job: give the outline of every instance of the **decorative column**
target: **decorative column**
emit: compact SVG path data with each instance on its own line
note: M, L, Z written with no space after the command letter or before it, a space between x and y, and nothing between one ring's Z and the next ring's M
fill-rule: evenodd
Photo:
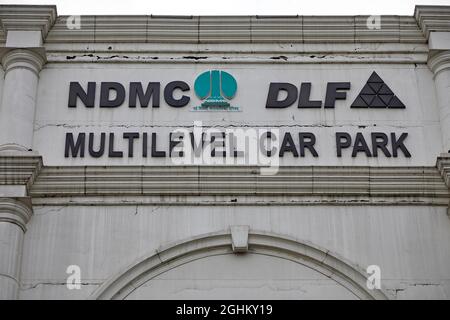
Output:
M428 65L434 76L436 98L439 109L439 114L442 137L443 147L442 153L438 155L436 166L443 178L443 179L450 190L450 22L449 18L450 14L450 6L422 6L420 5L415 7L415 18L427 41L429 50ZM448 212L450 218L450 202Z
M6 36L6 42L0 45L0 58L1 66L4 70L4 79L0 104L0 299L19 299L22 250L26 226L32 215L32 207L29 191L42 166L42 158L33 149L33 135L38 83L40 71L46 62L46 56L44 41L56 19L57 15L55 6L40 6L0 5L0 19L3 31Z
M442 154L437 158L437 167L441 174L448 188L450 189L450 32L430 32L429 37L429 41L430 55L428 60L428 64L434 75L435 86L440 115L440 122L444 149ZM450 204L447 212L450 218Z
M32 210L31 199L28 195L31 187L42 167L42 158L32 152L14 151L8 151L4 150L0 152L0 299L17 299L20 286L20 275L23 243L26 226L32 215Z
M443 152L450 153L450 36L449 38L449 50L437 50L431 53L428 62L430 68L434 74L437 102L439 107L441 128L444 149Z
M0 198L0 300L9 299L17 299L20 286L20 272L24 234L26 229L26 225L32 214L31 206L19 200L11 198Z
M450 153L450 22L449 18L450 14L450 6L427 6L419 5L415 7L414 17L417 23L428 43L429 54L428 59L428 66L434 75L435 89L439 111L443 145L442 153Z
M0 113L0 149L28 151L32 149L33 131L38 80L40 71L45 62L45 58L41 55L31 50L23 49L13 49L5 54L2 59L2 64L5 71L5 76Z
M3 31L6 36L6 42L0 45L0 61L4 70L4 79L0 109L0 150L16 150L27 151L32 148L33 132L37 89L39 74L46 60L46 55L44 42L52 26L56 20L57 15L55 6L0 5L0 19Z
M42 47L42 40L41 31L24 31L8 30L6 46L2 53L1 62L5 72L0 110L0 299L15 299L19 298L22 250L26 226L32 215L32 208L29 190L36 174L42 166L42 160L32 149L37 90L39 74L45 62L45 51Z

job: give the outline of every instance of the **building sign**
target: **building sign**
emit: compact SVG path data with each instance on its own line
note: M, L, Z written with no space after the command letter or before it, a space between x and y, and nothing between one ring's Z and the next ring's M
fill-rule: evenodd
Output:
M288 154L295 158L308 156L321 157L315 146L319 139L313 132L288 130L283 132L276 128L268 126L262 129L250 128L243 130L225 129L210 129L203 131L202 125L195 125L192 130L177 128L163 138L157 131L125 131L119 134L114 132L66 132L64 154L64 158L107 157L112 158L135 157L137 149L142 157L182 157L191 156L182 164L193 164L195 155L206 150L209 157L228 157L235 158L248 156L253 152L262 153L264 157L283 157ZM84 108L87 113L93 108L104 108L113 109L121 107L136 108L161 108L161 95L167 105L174 108L186 108L191 102L191 85L185 81L174 79L162 87L161 82L132 82L126 83L89 81L85 87L79 82L70 82L68 108ZM299 85L287 82L269 82L267 92L262 88L251 94L266 95L266 104L258 106L261 113L266 109L282 109L294 106L300 109L336 108L336 100L347 100L347 93L351 88L351 82L327 82L324 100L311 100L312 82L303 82ZM412 157L406 143L409 132L371 132L367 138L360 132L337 131L334 135L335 157ZM201 73L194 82L194 90L197 97L202 101L200 105L194 107L189 111L213 111L217 112L240 111L239 107L229 104L238 92L237 80L230 73L222 70L212 70ZM405 109L405 106L378 74L373 72L353 102L347 108L394 109ZM118 139L125 141L125 149L117 149ZM166 150L160 148L161 140L168 141ZM243 83L243 95L247 91ZM351 150L345 156L343 150Z

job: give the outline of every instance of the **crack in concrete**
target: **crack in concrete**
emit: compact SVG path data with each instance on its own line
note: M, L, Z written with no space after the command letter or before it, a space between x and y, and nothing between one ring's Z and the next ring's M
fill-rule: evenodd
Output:
M35 289L39 286L53 285L54 286L67 286L67 282L65 281L46 281L42 282L38 282L30 284L23 284L19 287L21 291L25 291ZM78 283L82 286L89 286L93 285L97 286L102 284L103 283L99 281L97 282L87 282L86 281Z
M434 286L438 287L442 285L441 283L431 283L426 282L422 283L410 283L401 285L401 287L397 288L389 289L385 289L389 292L393 293L395 297L397 297L399 292L404 292L408 290L409 288L414 287L421 287Z
M0 273L0 277L4 277L12 280L18 285L20 286L20 283L19 283L18 279L17 279L10 275L2 273Z
M356 128L360 129L375 128L380 128L375 124L341 124L339 125L335 124L331 125L323 124L278 124L272 125L254 124L229 124L225 125L203 125L202 128L225 128L223 129L231 128L263 128L267 129L284 128ZM109 124L107 128L183 128L192 129L196 127L195 125L164 125L144 124L140 125L132 124ZM35 127L34 132L36 132L44 128L50 127L77 128L90 128L88 127L103 128L97 124L76 124L60 123L58 124L46 124ZM424 125L386 125L390 128L402 129L411 128L422 128Z
M44 212L38 213L40 211L35 211L35 215L39 216L48 214L52 214L57 213L64 209L68 207L68 205L64 205L62 206L58 207L60 208L55 208L48 210Z
M161 258L160 256L160 252L158 250L154 250L156 251L156 254L158 258L161 263L165 263L164 262Z

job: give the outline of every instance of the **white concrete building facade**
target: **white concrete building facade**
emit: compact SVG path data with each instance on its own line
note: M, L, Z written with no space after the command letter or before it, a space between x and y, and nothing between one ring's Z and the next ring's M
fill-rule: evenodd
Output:
M1 5L0 14L0 299L450 299L450 6L417 6L413 16L129 16L58 16L54 6Z

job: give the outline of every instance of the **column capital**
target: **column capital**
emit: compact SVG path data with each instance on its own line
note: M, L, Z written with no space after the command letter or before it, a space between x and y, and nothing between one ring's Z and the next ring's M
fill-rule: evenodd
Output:
M431 69L435 77L440 71L446 70L450 68L450 31L432 31L429 32L428 41L429 50L428 65L430 69Z
M0 5L0 19L3 30L7 34L11 31L39 31L41 37L44 41L57 18L57 10L55 5Z
M1 60L2 65L5 71L5 74L12 70L16 68L24 68L34 72L37 76L46 62L45 50L41 48L12 48L10 49L6 49Z
M26 229L26 225L30 219L33 213L32 209L31 202L28 198L0 198L0 222L7 222L12 223L18 225L25 233Z
M444 70L450 69L450 50L441 50L431 53L428 59L428 65L430 69L434 74L435 77L439 72L440 72Z

